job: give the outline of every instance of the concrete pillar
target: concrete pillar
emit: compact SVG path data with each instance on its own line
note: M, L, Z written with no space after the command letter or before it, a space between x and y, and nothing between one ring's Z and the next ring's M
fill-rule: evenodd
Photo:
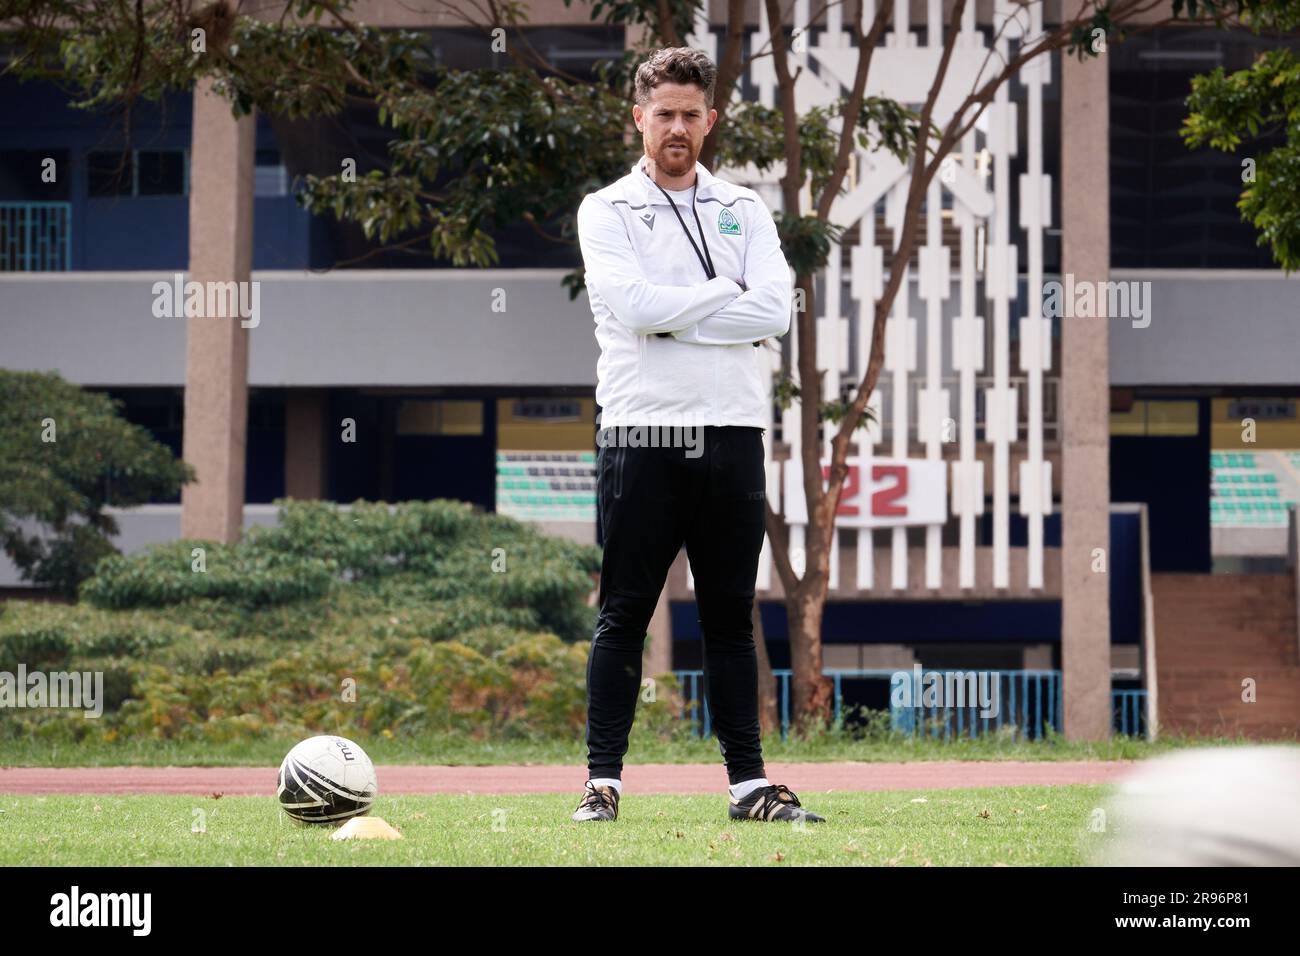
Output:
M247 419L248 330L242 327L236 300L229 317L187 317L187 334L183 458L197 469L197 481L183 488L181 536L233 542L242 533ZM198 82L194 94L189 213L190 259L189 280L201 283L250 281L253 228L253 190L255 127L253 117L233 118L229 102L211 92L211 79Z
M1062 488L1062 645L1064 734L1068 740L1102 740L1110 735L1109 500L1109 405L1108 318L1064 317L1062 321L1062 409L1064 442ZM1108 58L1105 54L1083 61L1062 53L1061 205L1063 238L1062 270L1079 282L1106 282L1110 263ZM1094 549L1105 549L1106 572L1094 570ZM1105 295L1101 295L1100 312L1105 313Z
M327 484L327 451L325 443L325 434L328 394L322 389L293 389L287 392L285 410L285 496L302 500L320 500L326 498Z

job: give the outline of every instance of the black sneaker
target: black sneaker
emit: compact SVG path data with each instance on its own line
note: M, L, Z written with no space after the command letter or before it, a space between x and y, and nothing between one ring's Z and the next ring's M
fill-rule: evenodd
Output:
M619 791L611 786L593 786L589 780L585 786L585 795L572 816L573 821L607 820L611 821L617 818L619 798Z
M771 785L757 788L742 799L731 798L728 816L732 819L752 819L764 821L782 820L787 821L826 822L823 818L802 808L797 796L787 787L782 785Z

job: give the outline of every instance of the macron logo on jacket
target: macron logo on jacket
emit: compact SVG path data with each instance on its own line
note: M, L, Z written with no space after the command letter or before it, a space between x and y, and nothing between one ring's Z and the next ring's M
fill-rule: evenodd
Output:
M739 425L767 428L770 423L770 357L752 343L786 334L791 324L792 280L771 213L754 190L721 180L696 163L695 215L690 208L690 195L675 198L677 213L643 169L644 157L624 178L583 198L576 221L586 272L586 281L599 347L597 401L602 407L601 428L623 425L668 426ZM678 212L700 250L706 245L717 275L710 280L677 218Z

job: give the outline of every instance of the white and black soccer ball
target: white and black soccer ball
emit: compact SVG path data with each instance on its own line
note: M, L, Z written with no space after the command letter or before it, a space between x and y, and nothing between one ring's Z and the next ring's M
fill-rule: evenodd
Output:
M277 794L281 806L291 819L306 823L335 823L368 813L377 794L376 774L372 762L359 745L341 736L323 735L309 738L295 745L284 759L279 770Z

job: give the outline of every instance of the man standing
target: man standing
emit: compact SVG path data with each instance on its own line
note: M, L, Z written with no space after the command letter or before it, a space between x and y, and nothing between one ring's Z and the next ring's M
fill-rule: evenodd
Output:
M645 634L669 569L683 543L687 547L703 634L706 697L730 781L730 818L822 821L804 809L788 787L770 784L764 775L757 702L757 662L751 619L765 508L763 432L771 416L760 341L787 333L791 319L791 277L771 214L754 191L713 177L696 159L718 114L712 107L717 70L701 50L673 48L656 51L636 72L633 118L643 136L644 154L626 177L584 198L576 219L599 346L597 401L602 410L598 443L598 515L604 538L599 614L587 670L589 781L573 820L615 820L622 791L621 772L639 692Z

